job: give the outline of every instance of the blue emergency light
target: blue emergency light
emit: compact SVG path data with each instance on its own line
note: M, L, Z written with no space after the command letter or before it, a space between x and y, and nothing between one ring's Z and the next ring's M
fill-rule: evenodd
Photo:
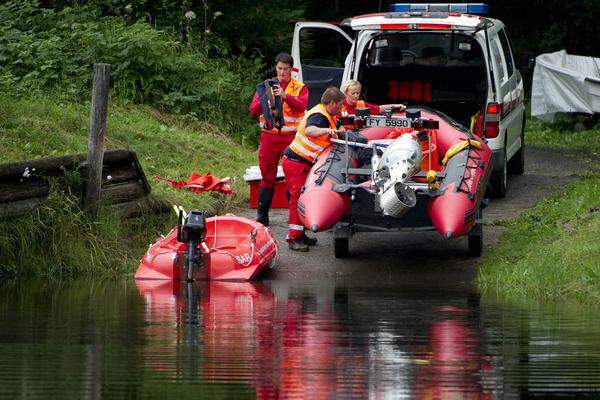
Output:
M489 13L489 6L485 3L441 3L437 4L431 3L394 3L390 5L390 12L451 12L472 14L479 15L485 15Z

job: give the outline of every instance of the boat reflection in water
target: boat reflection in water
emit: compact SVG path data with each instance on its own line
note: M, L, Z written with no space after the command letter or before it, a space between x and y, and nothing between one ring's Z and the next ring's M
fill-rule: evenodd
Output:
M289 287L284 283L272 282L269 286L259 283L207 282L136 281L145 303L147 325L145 331L149 349L144 356L146 368L161 372L164 379L190 383L199 381L221 387L247 387L246 394L259 399L282 398L376 398L403 397L430 399L491 399L491 389L483 384L491 368L480 353L478 342L477 306L469 306L465 300L460 308L455 300L450 306L441 299L423 302L423 297L415 298L380 296L385 309L380 308L378 298L372 290L348 289L340 290L333 287Z

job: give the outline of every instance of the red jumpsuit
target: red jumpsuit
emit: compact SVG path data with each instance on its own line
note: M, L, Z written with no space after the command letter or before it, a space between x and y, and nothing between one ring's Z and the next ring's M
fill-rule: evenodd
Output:
M319 137L309 138L304 132L305 127L315 126L321 128L328 128L335 129L336 126L335 117L328 114L323 105L319 104L305 114L306 120L300 124L295 141L286 149L282 165L285 176L288 191L290 195L288 241L302 238L304 234L304 227L300 218L297 207L302 188L308 175L319 152L318 148L324 149L332 142L327 133ZM315 146L311 150L311 145Z

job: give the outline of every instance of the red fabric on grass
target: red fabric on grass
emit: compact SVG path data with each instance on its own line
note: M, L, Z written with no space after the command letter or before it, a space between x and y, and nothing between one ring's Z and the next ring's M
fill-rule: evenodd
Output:
M154 177L158 180L162 181L175 188L185 188L197 194L201 194L208 191L214 191L226 194L232 193L231 182L231 178L228 177L221 179L213 177L209 171L203 175L193 171L190 177L187 181L174 181L158 176Z

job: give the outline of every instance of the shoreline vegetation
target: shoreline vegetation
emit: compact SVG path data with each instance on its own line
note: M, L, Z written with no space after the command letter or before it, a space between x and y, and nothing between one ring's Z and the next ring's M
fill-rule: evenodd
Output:
M126 148L137 152L140 162L152 187L151 195L186 209L200 209L212 214L220 214L245 204L248 199L248 187L241 178L246 167L256 163L255 146L242 144L210 123L161 112L148 106L128 104L123 105L113 101L109 105L107 124L106 145L108 149ZM149 214L124 220L102 208L97 222L87 221L76 198L52 190L48 201L35 212L17 219L0 221L0 276L48 275L57 277L83 274L109 276L133 272L148 245L160 234L165 234L176 222L173 212L155 215ZM0 99L0 147L4 149L0 157L0 163L86 152L89 105L70 102L57 102L49 94L32 97ZM185 180L193 170L200 172L210 172L217 177L232 176L233 195L210 193L199 195L183 190L175 190L153 178L157 175L176 180Z
M513 220L498 222L506 227L498 242L484 257L480 265L478 283L483 294L528 302L534 300L600 304L600 242L597 237L600 230L600 134L600 125L578 132L574 132L574 125L577 121L563 115L550 125L534 119L529 119L526 129L526 143L533 146L564 149L571 154L577 154L581 162L580 179L548 196L535 206Z

